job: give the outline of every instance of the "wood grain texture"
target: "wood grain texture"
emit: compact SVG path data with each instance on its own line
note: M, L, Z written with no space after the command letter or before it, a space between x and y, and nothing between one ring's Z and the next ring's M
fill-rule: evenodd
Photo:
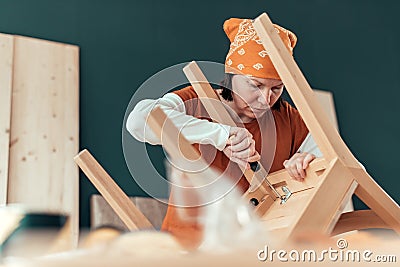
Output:
M89 152L86 148L75 157L75 161L89 179L102 195L125 224L129 230L148 229L154 229L154 228L147 218L137 208L129 199L127 196L109 175Z
M0 205L5 205L7 201L8 174L9 158L10 132L11 112L12 79L13 59L14 37L12 35L0 34L0 152Z
M45 212L57 212L69 215L70 221L68 228L72 248L78 243L79 219L79 196L78 169L73 160L78 151L79 140L79 48L75 46L20 36L14 36L14 43L12 77L12 95L9 158L9 169L7 193L7 203L21 203L28 207Z
M23 37L15 37L15 47L13 81L13 92L10 159L8 198L8 203L25 203L35 208L69 212L73 210L73 203L76 203L75 194L78 174L76 166L73 161L78 149L78 131L79 119L78 115L79 93L78 47Z

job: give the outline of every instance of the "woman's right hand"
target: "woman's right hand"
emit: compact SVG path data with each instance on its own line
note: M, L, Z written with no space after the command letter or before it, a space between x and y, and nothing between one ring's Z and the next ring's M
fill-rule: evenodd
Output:
M232 161L236 163L241 167L247 169L251 168L249 163L259 161L261 157L255 148L255 142L251 133L247 129L239 127L231 127L229 134L229 138L224 149L223 148L223 153Z

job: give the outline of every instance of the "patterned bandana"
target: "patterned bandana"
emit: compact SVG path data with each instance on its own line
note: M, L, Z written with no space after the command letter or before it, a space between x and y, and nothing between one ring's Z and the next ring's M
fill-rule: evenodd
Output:
M248 19L231 18L225 21L223 28L231 43L230 45L230 49L226 57L225 66L225 73L243 74L256 77L263 78L280 79L280 78L271 61L266 50L264 48L261 41L252 24L252 20ZM286 46L292 55L293 49L297 42L297 38L294 33L278 25L274 24L274 26Z

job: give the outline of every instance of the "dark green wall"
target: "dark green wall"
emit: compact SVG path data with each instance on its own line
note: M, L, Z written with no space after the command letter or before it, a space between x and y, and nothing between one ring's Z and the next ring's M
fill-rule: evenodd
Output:
M300 37L295 54L298 63L312 86L334 92L338 118L342 135L349 147L377 181L396 201L400 203L400 165L397 161L400 148L398 137L400 126L398 122L400 90L400 54L399 49L400 1L391 0L302 0L270 1L264 0L228 1L124 0L0 0L0 32L28 36L80 45L81 80L80 85L80 148L89 148L122 188L130 195L146 195L134 182L124 162L121 143L121 131L125 110L132 95L142 82L165 67L195 59L223 62L228 44L222 29L222 22L229 17L255 17L265 10L274 21L294 31ZM81 175L80 189L81 203L81 226L89 226L89 196L97 190ZM363 207L357 202L357 208Z

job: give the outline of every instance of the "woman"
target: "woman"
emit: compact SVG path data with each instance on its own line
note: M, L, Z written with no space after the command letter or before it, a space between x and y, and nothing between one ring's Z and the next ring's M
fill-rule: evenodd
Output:
M226 125L215 123L203 118L197 95L191 86L182 89L165 95L157 100L143 100L137 104L129 116L127 123L127 129L136 139L153 144L161 143L145 124L146 119L155 102L166 111L177 127L181 129L184 136L193 144L207 144L216 148L217 152L213 156L211 160L212 165L222 171L232 167L231 174L235 171L231 163L234 162L243 168L250 168L249 162L262 160L261 140L265 140L265 133L270 127L262 126L259 122L268 114L272 113L276 131L276 142L269 167L270 173L285 168L294 179L301 181L305 176L305 170L310 162L315 158L314 154L297 152L309 132L297 111L281 98L284 86L270 59L253 27L250 19L231 18L224 23L224 30L231 43L225 62L225 71L226 75L221 89L215 90L221 101L237 115L238 126L241 122L243 127L230 127ZM163 223L162 230L168 231L175 235L186 247L196 247L201 240L201 226L192 222L187 222L179 218L176 208L170 205ZM296 36L291 32L275 24L276 30L291 53L297 41ZM242 192L246 191L250 184L242 176L236 185Z

